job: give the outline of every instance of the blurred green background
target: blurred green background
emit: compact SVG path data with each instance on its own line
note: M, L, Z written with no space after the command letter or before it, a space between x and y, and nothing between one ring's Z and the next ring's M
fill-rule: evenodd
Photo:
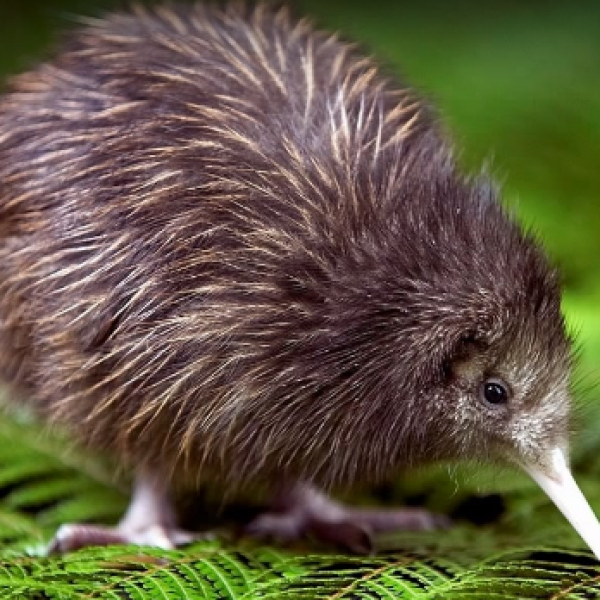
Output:
M434 100L463 151L465 163L473 168L488 160L496 176L504 185L507 202L513 204L524 222L533 226L544 240L550 254L562 270L566 288L564 306L570 323L578 331L583 350L580 369L586 388L600 378L600 284L600 165L600 2L593 0L574 2L525 2L516 0L499 2L407 0L294 0L299 12L311 15L321 24L360 40ZM124 0L0 0L0 77L23 70L48 53L59 31L71 26L75 14L97 15L106 9L126 6Z

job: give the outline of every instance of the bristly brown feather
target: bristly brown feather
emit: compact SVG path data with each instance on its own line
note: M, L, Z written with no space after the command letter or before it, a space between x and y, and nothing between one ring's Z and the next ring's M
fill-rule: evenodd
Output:
M287 10L231 5L223 9L199 4L111 14L74 32L55 59L14 80L0 107L0 368L5 379L21 389L49 419L69 425L84 443L108 449L132 465L149 464L186 483L208 475L232 486L284 477L309 479L327 485L382 478L401 466L461 452L455 424L427 408L427 399L444 375L444 363L466 333L511 340L549 365L559 364L566 352L556 283L536 245L503 213L488 182L463 178L429 108L406 86L381 75L377 65L352 46L291 17ZM446 444L442 449L430 443L437 431Z

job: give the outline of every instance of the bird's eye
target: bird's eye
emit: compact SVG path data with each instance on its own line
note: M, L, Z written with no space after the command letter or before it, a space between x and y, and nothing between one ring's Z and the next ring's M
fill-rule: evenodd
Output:
M484 403L494 406L504 405L509 401L509 395L508 386L501 380L497 378L489 378L482 383L480 389L480 397Z

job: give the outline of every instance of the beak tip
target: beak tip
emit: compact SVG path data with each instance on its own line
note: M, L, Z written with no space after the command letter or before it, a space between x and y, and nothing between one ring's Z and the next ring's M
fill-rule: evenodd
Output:
M556 447L550 454L550 460L547 468L543 469L535 465L525 467L525 469L556 505L593 552L596 558L600 561L600 524L590 506L575 481L567 464L564 451Z

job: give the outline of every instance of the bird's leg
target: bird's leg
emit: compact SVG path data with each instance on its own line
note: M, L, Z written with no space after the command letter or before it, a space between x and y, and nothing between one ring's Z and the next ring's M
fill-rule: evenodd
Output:
M305 483L297 483L280 491L276 496L271 509L255 518L247 527L248 533L254 537L273 539L284 542L296 540L306 535L311 535L325 542L331 543L357 553L370 553L373 549L372 534L400 530L426 530L449 527L451 521L445 516L434 514L419 508L385 509L369 508L353 508L336 502L315 488Z
M65 524L59 528L48 549L48 553L59 553L72 551L87 546L118 544L130 544L150 546L168 549L193 541L197 536L189 532L178 529L173 507L164 484L160 483L157 478L146 475L139 475L136 479L130 504L125 514L116 527L109 527L85 524Z

